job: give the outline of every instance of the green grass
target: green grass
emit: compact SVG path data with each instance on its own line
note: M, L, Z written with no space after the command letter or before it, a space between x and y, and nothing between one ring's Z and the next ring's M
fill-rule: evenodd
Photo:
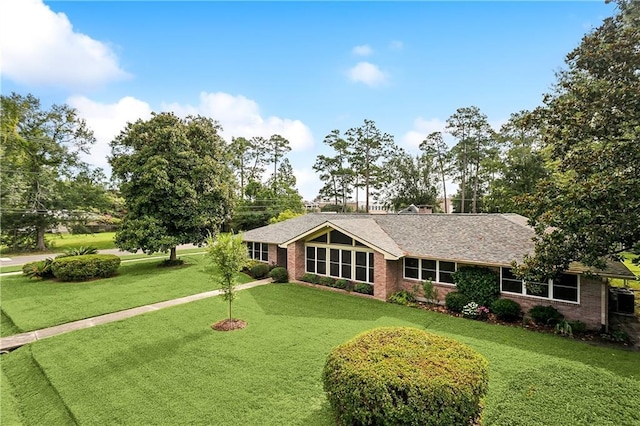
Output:
M454 338L474 348L488 359L490 378L483 425L640 425L640 374L640 353L590 345L563 337L535 333L521 328L493 325L303 286L273 284L240 292L234 305L235 317L248 321L247 329L230 332L212 332L210 324L226 316L226 304L217 297L39 341L2 357L2 368L12 387L13 401L3 393L2 411L13 410L14 418L23 417L28 424L205 424L230 425L333 425L329 406L322 389L321 372L329 350L360 332L379 326L412 326Z
M125 263L121 265L118 276L112 278L78 283L67 283L51 281L34 281L20 275L3 277L0 283L0 306L2 310L3 319L0 335L5 336L21 332L29 331L120 310L212 290L217 286L210 278L209 269L210 262L204 255L181 255L187 262L186 266L175 268L158 268L159 260ZM245 275L239 275L239 282L248 282L253 279ZM5 322L12 322L16 327L5 327Z
M73 248L83 246L92 246L98 249L109 249L116 248L114 242L115 232L103 232L105 233L85 234L46 234L45 237L50 247L51 248L47 251L52 253L61 252L69 248ZM32 252L26 253L20 253L12 252L5 246L0 247L0 253L4 255L10 254L15 255L33 254Z

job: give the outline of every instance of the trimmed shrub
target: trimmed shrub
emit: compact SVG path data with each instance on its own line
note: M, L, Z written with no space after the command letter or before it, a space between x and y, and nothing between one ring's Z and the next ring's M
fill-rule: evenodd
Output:
M374 291L374 286L366 283L355 283L354 286L353 291L358 293L370 295L373 295Z
M310 273L305 273L300 279L300 281L316 284L320 283L319 282L320 277L317 275Z
M318 283L321 285L330 287L334 287L335 285L335 281L333 278L326 276L321 276L319 279Z
M407 305L417 302L414 294L406 290L401 290L396 292L389 296L387 300L388 302L401 305Z
M505 299L501 298L492 303L490 307L491 312L493 312L499 320L510 322L518 320L521 316L522 312L520 304L514 301L509 299Z
M554 325L564 318L564 317L557 309L550 305L547 306L537 305L529 310L529 314L534 321L538 324L545 325Z
M470 348L453 340L410 327L385 327L367 331L332 350L327 359L322 376L324 388L338 424L347 425L471 425L480 417L483 399L488 389L488 364L485 358Z
M83 281L95 278L104 278L112 276L116 273L120 265L120 259L117 255L99 254L87 255L67 257L55 259L52 264L52 269L54 276L62 281Z
M66 249L64 254L61 254L55 257L57 258L61 258L65 257L85 255L92 254L98 254L98 248L91 246L79 246L81 247Z
M22 269L23 275L24 275L31 279L36 279L43 280L50 279L54 277L53 273L52 268L53 259L47 257L47 259L40 261L33 262L23 265Z
M339 279L335 281L334 286L334 287L339 289L346 290L350 282L344 279Z
M470 299L482 306L490 306L493 302L499 298L500 291L499 278L495 272L487 268L479 267L462 267L452 275L458 292L465 294Z
M586 332L587 328L587 327L585 323L581 321L568 321L568 323L572 329L573 333L582 333Z
M257 263L251 267L249 275L254 278L257 279L261 279L266 278L269 272L269 265L264 263Z
M278 283L285 283L289 282L289 275L287 269L283 267L274 267L269 273L269 277L273 279L273 282Z
M434 287L432 280L427 280L422 283L423 294L428 303L438 303L439 299L438 289Z
M459 292L449 292L445 297L445 305L448 310L457 313L461 313L465 305L466 305L471 301L466 295Z

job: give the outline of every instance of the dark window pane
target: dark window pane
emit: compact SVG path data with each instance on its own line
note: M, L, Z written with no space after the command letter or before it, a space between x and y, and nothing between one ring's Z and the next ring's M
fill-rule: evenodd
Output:
M330 238L331 244L339 244L352 245L353 240L348 236L338 231L334 230L330 232Z
M502 291L515 293L522 294L522 281L520 280L509 280L503 279L502 284Z
M373 266L374 264L374 255L373 253L369 253L369 266Z
M436 270L436 261L423 259L422 262L422 267L423 269Z
M335 263L331 263L330 266L330 275L335 277L339 277L340 268L339 264Z
M268 261L268 252L262 252L262 260L264 261Z
M455 263L453 262L449 262L441 261L439 262L440 266L440 271L456 272L455 271Z
M566 287L562 287L554 286L553 291L553 298L556 299L577 302L578 300L578 292L577 288Z
M554 284L562 285L563 286L577 288L578 284L578 282L577 275L565 274L561 274L560 276L554 279Z
M326 274L326 262L322 261L318 261L317 264L317 273L320 274Z
M511 268L502 268L502 278L505 279L509 279L516 280L518 279L513 273Z
M366 247L366 245L356 240L354 240L356 246L361 246Z
M424 270L422 272L422 279L425 280L436 281L436 271Z
M527 283L526 288L526 294L541 297L549 297L549 288L548 284L544 283L540 283L530 282L532 283Z
M342 275L340 275L344 278L350 279L351 277L351 266L349 265L342 265Z
M414 258L405 258L405 266L407 267L414 268L418 268L418 259Z
M315 259L315 247L309 247L309 245L306 249L306 255L307 259Z
M452 272L448 272L440 270L440 282L449 283L453 284L454 282L452 274L454 274Z
M317 259L322 261L326 260L326 249L324 248L317 248Z
M327 237L328 235L329 234L325 234L321 235L310 241L316 242L327 243L328 241Z
M418 279L418 269L405 267L405 277L410 278Z
M356 270L355 279L359 281L367 281L366 275L367 269L363 267L356 267Z
M331 249L330 252L330 258L331 262L339 262L340 260L340 251L336 249Z
M368 282L374 283L374 268L369 267L369 278Z
M351 265L352 262L351 257L351 251L347 250L342 250L342 263L344 264Z
M362 252L357 252L355 253L356 257L356 265L365 266L366 266L367 254L368 253Z
M306 263L306 268L307 272L313 273L317 272L315 270L315 262L312 260L307 260Z

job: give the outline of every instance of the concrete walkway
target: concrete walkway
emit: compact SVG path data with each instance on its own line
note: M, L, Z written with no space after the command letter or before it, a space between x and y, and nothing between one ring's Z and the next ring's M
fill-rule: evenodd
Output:
M214 290L206 292L142 306L111 313L37 330L0 338L0 351L5 351L17 348L24 345L35 341L76 330L88 328L98 325L118 321L142 314L207 298L217 296L222 294L222 290ZM273 281L269 278L235 286L237 290L243 290L270 283Z

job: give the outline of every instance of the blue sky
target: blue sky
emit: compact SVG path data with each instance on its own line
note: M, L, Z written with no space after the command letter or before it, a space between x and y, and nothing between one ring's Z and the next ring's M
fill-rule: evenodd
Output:
M199 112L221 122L226 140L234 136L267 136L278 132L290 140L294 149L290 156L304 199L314 199L321 184L311 169L316 156L326 152L321 140L332 130L359 126L365 118L374 120L380 130L394 135L396 143L412 152L428 132L444 129L444 122L457 108L477 105L497 129L513 112L536 107L555 81L554 73L562 67L565 55L578 45L584 34L614 12L614 5L598 1L580 2L325 2L121 2L8 0L1 5L0 32L2 93L33 93L46 105L65 102L77 108L96 133L98 141L88 161L107 169L108 142L130 121L149 117L151 111L173 111L180 115Z

